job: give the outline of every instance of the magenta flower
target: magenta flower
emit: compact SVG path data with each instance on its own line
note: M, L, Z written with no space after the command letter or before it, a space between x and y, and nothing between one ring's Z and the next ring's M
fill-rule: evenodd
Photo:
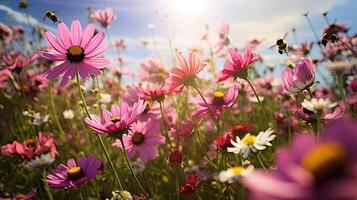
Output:
M256 170L251 177L245 180L245 184L251 192L251 199L268 199L281 200L304 199L308 200L321 199L329 200L336 199L357 199L357 193L355 189L357 183L357 158L356 153L357 137L356 133L357 127L356 121L344 119L340 119L328 125L324 134L319 140L312 135L297 135L294 139L291 148L284 148L279 151L276 158L276 169L265 173L261 170Z
M138 100L133 106L129 106L126 102L122 102L120 105L114 104L111 107L111 112L104 108L102 115L102 119L95 115L91 115L91 118L85 118L85 123L92 129L97 132L101 134L108 134L113 137L120 137L127 132L131 124L135 122L140 116L144 112L146 104L143 100Z
M238 78L247 79L248 73L248 66L260 59L260 55L254 55L251 51L249 47L246 47L245 51L244 56L243 56L234 50L234 48L230 48L229 51L232 60L227 60L224 65L223 69L218 76L217 81L217 82L221 82L228 79L228 78L232 77L234 80Z
M192 98L191 103L198 105L198 108L192 112L193 116L198 118L207 115L209 115L210 109L216 117L220 116L223 111L233 108L236 104L235 98L236 99L238 95L238 89L234 86L233 85L226 93L226 94L220 91L217 91L213 93L212 97L206 97L207 105L208 103L209 109L206 104L202 99L203 98Z
M64 189L76 187L86 183L93 179L102 172L103 162L97 159L95 155L91 155L87 157L81 157L77 163L74 159L69 159L66 164L68 165L60 164L57 170L53 170L47 177L46 180L49 187L54 188L66 188Z
M309 59L302 59L300 63L298 63L292 71L290 68L285 68L282 73L281 75L282 85L286 90L293 94L295 94L309 88L314 82L315 77L314 68L311 60Z
M202 71L205 65L201 59L195 54L190 54L189 56L188 63L187 61L179 52L177 55L177 59L179 63L179 67L173 67L170 72L170 76L167 81L168 87L168 89L172 92L181 92L184 86L188 86L194 84L195 78L196 80L196 75L201 71Z
M133 159L137 153L139 155L141 160L146 164L149 160L157 158L159 154L157 150L158 145L166 143L165 137L154 135L161 130L160 122L156 120L151 120L147 122L138 122L132 125L130 130L128 134L123 135L123 141L125 148L128 152L128 158ZM122 148L121 142L118 138L113 144L113 146Z
M114 13L112 8L107 8L103 10L97 10L92 13L90 17L98 22L102 27L107 28L108 28L111 23L117 19L117 15Z
M105 35L102 31L94 35L95 26L91 24L87 25L83 32L79 20L73 20L70 32L67 27L63 22L58 24L59 39L52 33L48 31L45 33L45 37L49 44L55 51L51 52L39 51L39 55L49 60L55 61L59 61L63 62L45 73L45 78L52 79L62 74L63 74L60 86L66 85L69 79L74 79L77 72L84 79L90 79L90 75L99 76L101 73L100 69L107 67L110 63L107 59L100 57L108 47L102 43Z
M189 196L193 195L196 191L196 189L198 182L198 176L195 174L190 174L185 182L182 186L180 186L179 190L181 194L185 196Z

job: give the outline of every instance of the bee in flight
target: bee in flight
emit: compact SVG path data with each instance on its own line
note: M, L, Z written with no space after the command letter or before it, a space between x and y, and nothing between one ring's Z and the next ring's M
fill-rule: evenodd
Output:
M272 46L268 49L272 49L276 47L277 47L277 49L280 55L281 54L286 53L287 56L288 54L287 50L288 48L288 44L286 40L284 39L287 37L288 33L286 32L283 37L284 38L277 39L275 45Z
M43 20L45 20L47 18L54 22L55 23L59 23L61 22L55 12L56 11L48 11L48 9L45 13L44 18L43 16Z

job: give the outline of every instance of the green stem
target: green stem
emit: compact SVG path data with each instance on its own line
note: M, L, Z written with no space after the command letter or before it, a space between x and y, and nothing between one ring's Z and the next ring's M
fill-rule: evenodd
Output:
M338 73L337 75L336 73L336 77L338 82L338 87L341 94L340 93L343 102L344 102L346 109L350 111L346 96L344 92L343 85L343 75L342 73Z
M204 102L209 111L210 116L214 123L217 129L217 131L219 134L223 134L223 132L220 127L219 122L214 115L214 114L211 108L208 104L205 98L199 89L197 85L192 85L192 86L198 93Z
M113 163L105 146L103 140L99 134L96 134L97 137L100 142L102 148L108 161L110 164L112 170L115 176L115 178L119 187L119 190L123 191L123 187L120 180L117 172ZM78 73L78 69L77 68L76 76L76 80L78 88L80 95L81 100L83 104L83 107L85 111L86 115L89 119L91 119L85 99L80 85L79 77Z
M194 124L195 132L198 139L199 143L205 154L210 165L216 169L217 169L217 167L214 163L210 158L208 155L208 153L202 141L200 136L200 132L197 126L197 124L195 120L193 118Z
M47 194L49 200L53 200L53 197L49 188L46 181L46 170L43 170L43 176L42 174L43 180L42 179L44 187L44 188Z
M175 168L177 172L175 174L175 184L176 198L178 200L180 200L180 194L179 185L180 187L179 182L179 178L178 167L175 167Z
M57 116L57 113L54 101L53 94L53 85L51 81L49 88L50 96L50 98L51 106L54 120L61 134L65 134L65 133Z
M261 154L257 153L257 158L262 168L266 171L267 171L267 170L261 158L260 159L260 155Z
M263 113L266 123L266 124L269 129L269 122L264 108L254 88L250 81L247 79L246 80L252 89L256 98L257 98L259 105Z
M160 101L159 103L160 105L161 118L163 126L164 126L165 134L165 136L171 148L173 147L171 142L170 137L168 133L167 127L164 117L163 104L164 103Z
M83 193L81 191L80 187L78 187L78 191L80 198L80 200L84 200Z
M121 143L125 158L126 161L128 165L129 169L131 173L134 177L135 180L137 184L140 188L141 190L148 199L149 197L147 195L146 191L145 191L136 175L135 174L133 170L132 166L127 154L124 143L122 139L123 138L119 138L119 139Z

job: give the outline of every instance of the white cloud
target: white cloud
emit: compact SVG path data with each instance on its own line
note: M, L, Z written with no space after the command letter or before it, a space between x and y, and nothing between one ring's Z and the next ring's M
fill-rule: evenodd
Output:
M24 13L16 11L9 7L5 5L0 4L0 11L3 11L9 16L15 20L16 20L16 22L23 24L28 24L28 21L26 16ZM36 19L30 15L29 16L29 22L30 22L32 26L41 26L49 30L54 30L54 28L46 25L40 22Z

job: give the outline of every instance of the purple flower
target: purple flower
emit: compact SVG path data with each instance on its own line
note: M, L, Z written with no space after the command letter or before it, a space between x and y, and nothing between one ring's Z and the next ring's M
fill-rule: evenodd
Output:
M280 150L277 155L276 162L276 169L265 173L261 170L257 170L248 178L244 181L246 185L251 192L251 199L297 200L298 199L311 200L322 199L326 200L333 199L357 199L357 154L355 153L357 149L357 124L355 120L341 119L335 121L327 126L326 131L318 141L313 135L302 134L295 137L291 148L285 148Z
M315 77L314 68L311 60L309 59L302 59L302 61L296 65L294 69L286 68L283 71L281 77L282 82L282 86L288 91L291 93L295 94L309 88L314 82Z
M85 123L92 129L99 133L104 134L109 134L114 137L119 137L123 134L128 130L130 125L136 121L145 110L146 104L144 101L139 99L133 106L129 106L126 102L121 103L120 105L114 104L111 107L111 113L106 109L103 110L102 116L101 120L97 115L91 115L91 119L86 117Z
M60 164L57 170L53 170L50 175L47 176L47 182L49 187L54 188L65 188L65 189L79 186L93 179L102 172L102 168L103 162L97 159L95 155L91 155L87 157L81 157L77 164L74 159L69 159L66 164L68 165Z

